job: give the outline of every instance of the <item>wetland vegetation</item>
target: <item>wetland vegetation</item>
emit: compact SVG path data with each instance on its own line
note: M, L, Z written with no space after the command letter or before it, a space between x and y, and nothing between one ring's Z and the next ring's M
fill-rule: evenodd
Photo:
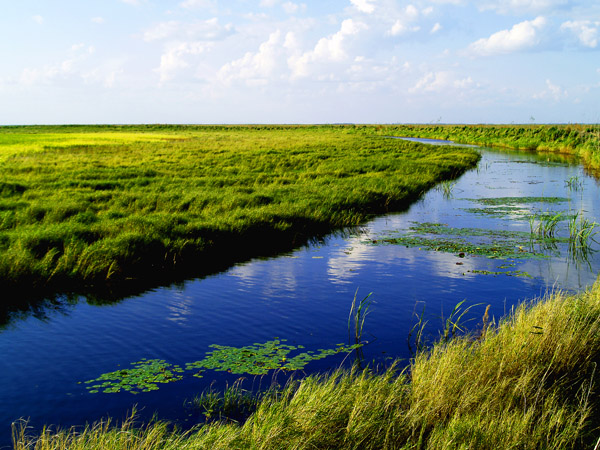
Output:
M405 208L442 179L454 178L475 164L480 156L472 149L431 147L355 133L353 127L318 126L230 127L190 126L72 127L1 127L0 132L0 286L3 291L70 289L120 283L133 279L145 281L168 278L191 269L196 274L200 267L216 267L216 260L227 259L229 263L243 257L296 246L310 238L341 227L358 225L371 215Z
M598 226L583 209L572 211L569 196L582 194L585 183L576 176L560 180L570 194L465 198L454 179L479 159L472 149L430 146L383 138L423 129L421 136L472 142L470 131L462 137L424 134L461 129L457 126L351 126L261 127L109 126L103 127L0 127L0 245L0 281L6 289L93 289L112 284L118 286L149 277L152 283L199 271L196 262L214 266L226 249L225 262L293 246L338 227L360 224L374 214L400 210L436 184L445 201L459 201L457 210L474 216L476 224L430 218L371 236L359 244L372 249L399 245L427 251L451 267L470 274L530 278L520 263L546 261L565 251L577 261L589 258ZM462 318L473 307L461 301L444 323L437 342L427 338L423 314L417 327L417 352L406 361L346 369L291 380L282 388L260 393L244 391L238 383L224 390L208 390L184 406L202 412L205 422L187 431L162 421L136 422L135 415L119 424L110 419L90 426L59 430L51 427L33 431L22 424L14 424L15 450L244 448L407 448L597 448L599 401L595 389L600 342L600 287L599 283L580 294L559 293L519 305L499 320L486 313L464 333ZM302 371L309 362L351 351L362 355L363 329L373 308L370 295L360 300L355 293L347 321L349 344L309 351L295 341L268 337L250 345L215 345L198 361L145 358L82 384L98 398L146 392L213 371L259 377ZM488 127L473 127L473 135L497 134L517 148L526 141L511 138L527 132L539 139L550 139L546 126ZM571 147L593 165L584 150L596 144L582 138ZM552 149L564 152L572 129ZM490 218L497 219L501 229L486 229ZM489 266L466 264L467 260L491 262Z
M374 130L371 126L363 128L365 133L378 132L376 133L398 136L451 140L459 143L493 147L502 147L520 150L533 150L541 152L552 152L572 154L582 158L585 165L594 170L600 170L600 124L589 124L537 125L533 124L507 125L453 125L431 124L429 125L404 125L380 127Z

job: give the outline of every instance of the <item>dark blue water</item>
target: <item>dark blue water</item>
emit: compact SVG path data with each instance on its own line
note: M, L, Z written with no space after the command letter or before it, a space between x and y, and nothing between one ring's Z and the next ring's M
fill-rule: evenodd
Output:
M436 336L442 321L459 301L466 300L464 306L483 303L471 309L469 327L476 328L487 304L491 304L491 314L498 318L521 300L538 296L557 288L578 291L595 282L600 262L596 253L585 262L572 261L560 248L551 259L516 261L514 269L528 272L532 278L473 274L473 270L496 271L503 261L388 245L376 246L370 242L383 234L407 229L412 221L445 223L451 226L529 231L529 223L521 216L511 219L482 217L464 210L478 205L467 199L481 197L537 196L568 196L569 204L553 205L552 209L578 211L591 220L600 221L600 194L597 182L583 172L582 167L527 153L507 153L485 150L478 168L465 174L452 189L452 199L434 188L405 213L380 217L365 225L360 232L333 235L322 242L273 259L257 260L235 266L221 274L160 289L110 305L98 306L81 299L61 302L41 315L16 315L0 332L0 447L10 444L10 423L20 418L29 418L29 424L37 430L44 424L79 425L106 417L123 418L136 405L143 419L157 412L159 418L191 423L199 418L182 404L214 382L217 389L234 382L239 376L213 371L201 379L188 377L149 393L91 394L81 382L128 365L143 358L159 358L178 365L201 359L213 344L242 346L279 337L313 350L348 342L347 314L356 291L361 298L372 292L372 302L362 337L370 342L364 349L365 362L383 363L393 358L408 359L411 354L407 346L408 332L424 306L431 336ZM308 364L305 373L326 371L351 362L352 356L337 355ZM247 378L245 388L269 386L273 375ZM577 176L583 186L575 191L565 186L565 181Z

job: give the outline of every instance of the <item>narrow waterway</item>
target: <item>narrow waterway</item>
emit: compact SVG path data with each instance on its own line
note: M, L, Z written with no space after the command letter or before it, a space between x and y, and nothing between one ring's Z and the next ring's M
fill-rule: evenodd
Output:
M372 293L363 333L365 363L384 364L393 359L411 357L406 338L421 311L432 340L454 307L464 299L463 308L474 305L462 320L469 329L476 329L487 304L491 305L490 314L498 318L523 299L539 296L556 289L578 291L595 282L600 265L597 243L575 249L563 240L536 242L522 238L542 223L542 217L557 217L553 234L557 238L569 237L568 221L586 219L600 223L600 188L596 180L586 175L581 167L554 156L483 149L480 164L455 182L430 191L406 212L376 218L358 230L334 234L327 239L276 258L252 260L217 275L151 291L116 303L102 304L83 298L63 299L35 312L12 316L0 329L0 448L10 445L11 422L26 417L35 430L44 424L79 425L108 416L121 419L136 405L142 419L157 413L159 418L189 423L199 420L200 415L183 407L185 401L209 386L219 389L234 382L240 375L208 370L201 379L184 372L183 379L147 393L91 393L85 382L103 373L124 369L143 358L158 359L181 366L202 359L212 344L240 347L279 339L314 351L348 343L348 315L352 300ZM308 364L302 373L326 371L351 362L355 355L340 353ZM267 387L278 375L247 376L244 388ZM457 250L456 243L471 242L467 250Z

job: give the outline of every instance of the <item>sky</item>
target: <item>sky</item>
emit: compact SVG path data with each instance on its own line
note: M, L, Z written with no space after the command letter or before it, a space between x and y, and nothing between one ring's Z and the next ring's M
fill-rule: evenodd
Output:
M177 123L600 123L600 0L229 0L4 0L0 12L0 125L22 124Z

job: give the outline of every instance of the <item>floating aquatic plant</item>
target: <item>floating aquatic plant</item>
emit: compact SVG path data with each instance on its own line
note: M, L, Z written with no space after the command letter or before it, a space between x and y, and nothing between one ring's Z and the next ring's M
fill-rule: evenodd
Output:
M549 257L544 253L535 250L531 244L540 244L546 248L550 244L560 242L567 242L566 238L532 236L531 233L525 232L505 230L491 230L479 228L456 228L440 223L424 222L426 223L414 223L406 233L394 233L393 235L371 240L370 244L381 245L402 245L432 251L438 251L455 254L461 257L468 255L475 256L480 256L493 259L543 259Z
M85 382L90 393L114 393L125 391L133 393L148 392L159 388L158 384L174 382L182 379L184 371L195 371L194 377L202 377L204 370L224 371L235 374L263 375L272 370L283 370L290 371L303 369L309 362L322 359L335 354L349 352L358 348L362 347L362 343L346 346L338 343L334 348L302 352L292 357L288 357L289 353L305 348L301 345L293 346L284 343L285 339L275 339L270 341L242 347L236 347L217 345L211 345L215 350L207 353L204 359L186 364L185 369L158 359L142 360L131 364L133 368L123 369L103 374L97 378Z
M490 198L464 199L470 201L475 202L486 205L493 206L498 206L505 205L510 206L522 204L537 203L549 203L553 204L557 203L568 202L569 200L568 198L560 197L494 197Z
M179 366L170 364L161 359L153 359L149 360L143 359L140 361L132 363L133 368L123 369L103 374L97 378L85 382L86 384L97 383L86 388L92 393L96 393L101 391L105 393L116 393L122 391L127 391L135 394L139 392L147 392L159 389L158 384L163 384L173 382L182 379L180 373L184 371Z
M208 369L236 374L262 375L267 373L271 370L299 370L304 368L309 362L339 353L352 351L363 344L358 344L347 346L339 344L334 348L303 352L288 358L289 353L305 348L301 345L295 346L285 344L285 339L275 339L273 340L242 347L236 347L217 345L211 345L215 350L207 353L204 359L186 364L186 370L200 370L195 376L201 377L203 371Z

